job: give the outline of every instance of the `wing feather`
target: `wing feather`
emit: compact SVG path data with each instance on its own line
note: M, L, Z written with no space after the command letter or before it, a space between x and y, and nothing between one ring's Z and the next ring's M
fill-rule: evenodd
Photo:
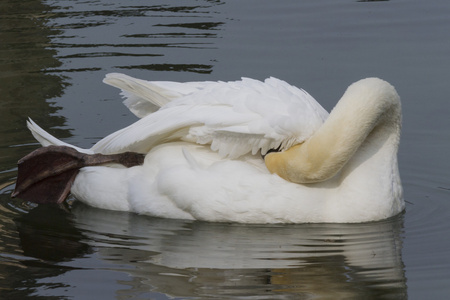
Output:
M140 118L147 116L149 114L154 112L172 100L196 92L200 88L212 82L194 82L184 83L157 81L148 81L139 79L120 73L110 73L105 76L103 82L114 87L121 89L121 94L125 99L123 102L126 107L134 114Z
M130 79L126 76L127 85L121 85L120 88L131 94L142 99L161 106L156 112L150 113L135 123L99 141L92 149L96 152L111 153L125 151L135 151L144 153L160 143L177 140L184 140L204 144L211 144L212 151L218 151L220 155L235 158L250 153L255 154L260 151L264 154L270 149L277 148L286 149L309 138L322 124L329 114L306 92L275 78L269 78L263 82L247 78L232 82L196 82L186 83L164 82L149 82ZM129 88L130 82L137 83L138 87ZM166 102L154 99L165 98ZM115 80L120 76L114 75ZM151 93L145 89L152 89Z

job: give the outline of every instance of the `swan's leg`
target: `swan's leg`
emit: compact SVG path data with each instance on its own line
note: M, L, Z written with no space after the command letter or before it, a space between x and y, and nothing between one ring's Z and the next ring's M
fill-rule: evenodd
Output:
M69 193L76 176L82 167L99 165L109 163L118 163L130 167L143 164L145 155L131 152L110 155L81 153L71 147L61 146L50 146L39 148L23 158L18 163L18 175L15 190L11 197L19 197L24 200L39 203L60 203L65 200Z

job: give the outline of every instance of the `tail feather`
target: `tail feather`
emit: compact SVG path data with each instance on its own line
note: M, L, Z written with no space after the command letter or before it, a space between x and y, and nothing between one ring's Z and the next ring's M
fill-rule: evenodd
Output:
M155 111L169 102L173 99L180 96L178 93L162 88L151 82L135 78L119 73L110 73L104 78L103 82L107 84L118 88L122 90L122 95L126 98L124 103L137 117L141 118Z
M85 153L91 154L94 152L93 151L85 149L80 148L64 142L58 139L47 132L39 126L30 118L27 121L27 126L36 140L43 146L46 147L51 145L62 146L67 146L75 149L80 152Z

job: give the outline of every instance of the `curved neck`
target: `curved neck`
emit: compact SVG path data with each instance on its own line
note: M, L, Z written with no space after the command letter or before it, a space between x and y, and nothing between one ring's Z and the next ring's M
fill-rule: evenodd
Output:
M351 158L371 134L376 132L383 135L395 135L392 152L397 150L401 119L399 96L391 85L379 79L371 78L362 80L351 85L331 113L329 117L322 126L312 137L302 144L294 146L284 152L268 154L265 159L266 165L269 170L292 182L301 183L308 183L324 181L334 176Z

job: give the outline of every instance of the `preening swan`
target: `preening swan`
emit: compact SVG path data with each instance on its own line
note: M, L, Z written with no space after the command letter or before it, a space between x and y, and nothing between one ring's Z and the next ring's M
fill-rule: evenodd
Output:
M400 99L394 87L381 79L367 78L351 84L329 115L307 92L272 77L262 82L246 78L233 82L192 82L186 83L146 81L119 74L108 74L103 82L121 89L125 105L141 120L102 139L90 149L82 149L65 143L47 133L30 119L28 126L35 138L44 146L19 161L19 173L14 195L33 202L62 202L70 192L79 200L89 205L106 209L129 211L158 217L250 223L355 222L373 221L391 217L405 209L397 161L401 124L401 110Z

